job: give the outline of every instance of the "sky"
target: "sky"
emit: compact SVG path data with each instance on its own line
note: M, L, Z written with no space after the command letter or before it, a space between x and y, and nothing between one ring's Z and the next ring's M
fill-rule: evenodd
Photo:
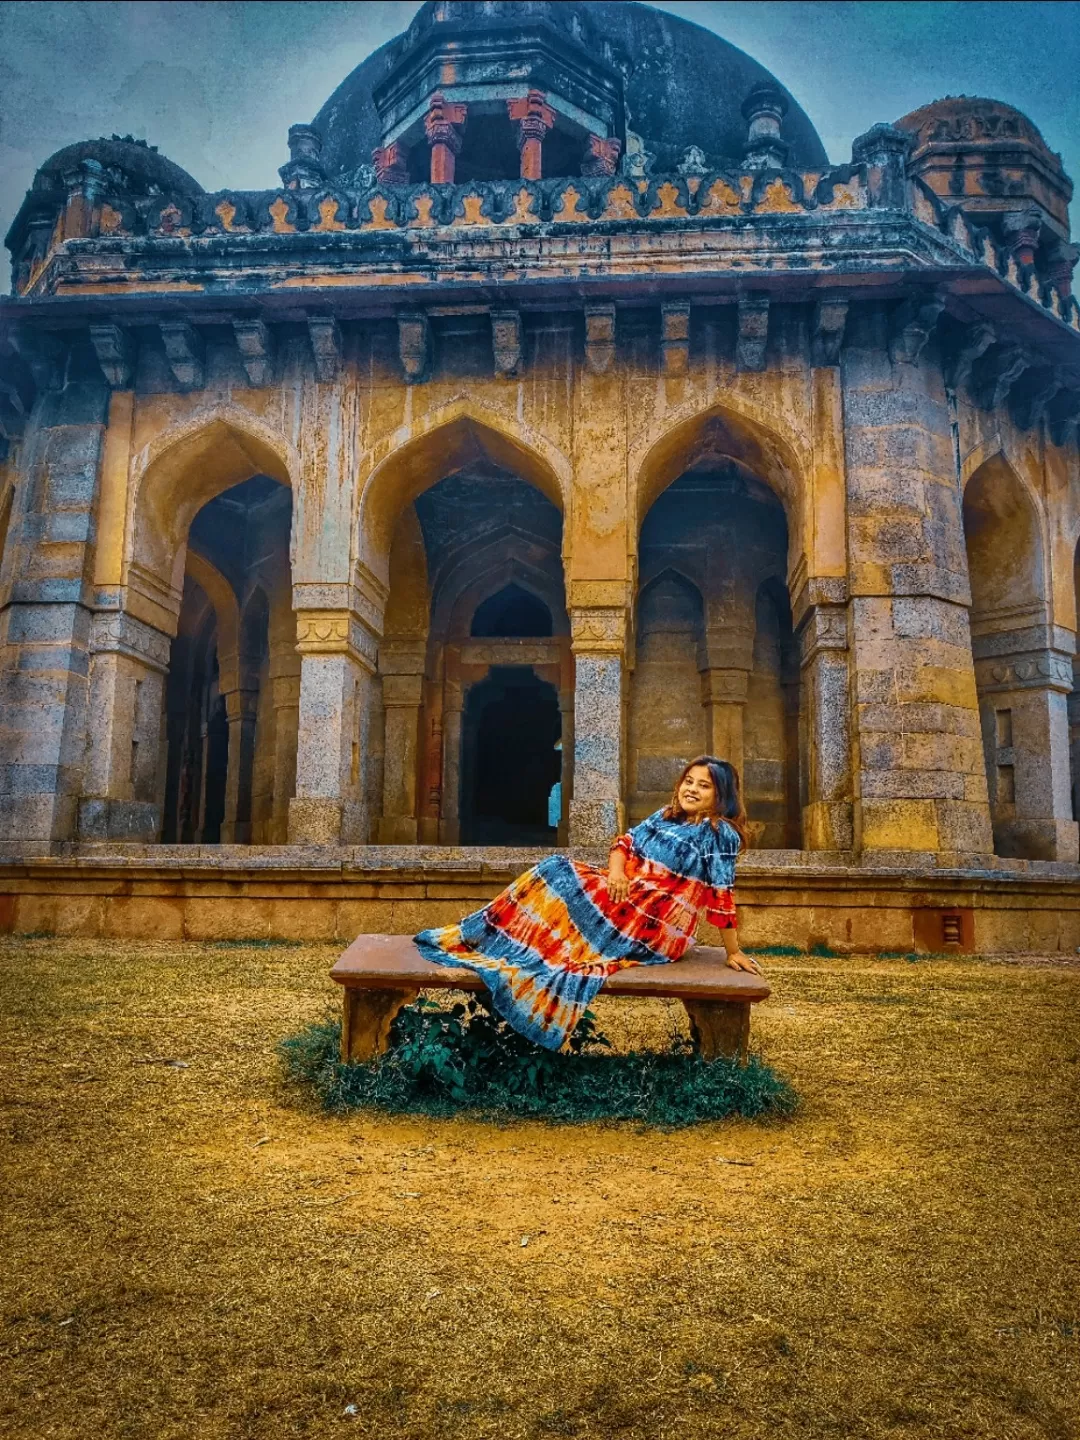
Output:
M287 156L288 125L311 119L338 84L366 55L407 26L419 5L408 0L131 0L0 0L0 235L5 233L38 166L64 144L114 132L147 139L209 190L271 188ZM1022 3L1018 0L901 0L682 0L657 6L711 29L761 62L790 90L816 126L831 161L848 161L852 139L880 120L890 121L945 94L985 95L1008 102L1028 114L1080 183L1080 0ZM0 289L9 285L5 251L0 272ZM1080 203L1073 202L1073 232L1080 230Z

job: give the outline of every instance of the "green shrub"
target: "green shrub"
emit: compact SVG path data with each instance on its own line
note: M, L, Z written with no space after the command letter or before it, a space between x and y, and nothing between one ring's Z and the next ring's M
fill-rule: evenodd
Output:
M474 999L445 1009L423 998L401 1011L392 1028L388 1052L371 1063L341 1063L339 1021L319 1022L280 1042L279 1050L288 1078L314 1095L324 1110L334 1113L367 1108L393 1113L421 1113L442 1116L462 1111L480 1112L494 1118L535 1118L563 1122L632 1120L669 1129L736 1115L746 1118L784 1117L793 1113L798 1100L790 1085L754 1055L745 1067L723 1058L704 1062L685 1041L676 1041L664 1052L609 1053L609 1041L597 1031L594 1014L587 1011L569 1041L568 1053L551 1053L526 1040Z

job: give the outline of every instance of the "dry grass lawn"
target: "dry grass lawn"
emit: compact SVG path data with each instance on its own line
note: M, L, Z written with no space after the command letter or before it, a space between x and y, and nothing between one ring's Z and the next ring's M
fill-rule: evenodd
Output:
M730 1123L677 1132L316 1115L282 1087L273 1043L329 1009L331 949L31 940L0 941L3 1236L0 1431L4 1436L149 1440L304 1437L618 1437L623 1440L855 1437L1063 1440L1080 1433L1080 1167L1077 1163L1080 968L970 961L773 960L774 998L755 1013L755 1043L804 1096L801 1115L781 1126ZM676 1013L645 1001L598 1008L608 1032L641 1044L665 1041Z

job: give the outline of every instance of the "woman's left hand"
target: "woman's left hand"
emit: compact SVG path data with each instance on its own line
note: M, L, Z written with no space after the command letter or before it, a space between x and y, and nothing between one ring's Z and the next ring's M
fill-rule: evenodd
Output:
M727 954L726 962L729 967L738 970L758 974L762 973L761 967L757 961L741 950L735 950Z

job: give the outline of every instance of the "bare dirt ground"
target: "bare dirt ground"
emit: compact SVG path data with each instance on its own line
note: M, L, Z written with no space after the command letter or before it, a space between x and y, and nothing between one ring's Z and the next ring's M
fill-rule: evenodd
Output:
M855 1437L1060 1440L1080 1434L1080 1167L1077 1163L1080 973L1075 965L789 959L767 962L775 996L755 1012L754 1043L803 1095L802 1113L784 1124L723 1123L680 1132L317 1115L282 1087L273 1044L334 1004L326 974L334 949L0 940L2 1230L0 1435L69 1440L320 1437L617 1437L628 1440ZM680 1016L659 1002L603 1003L602 1026L623 1044L663 1044Z

